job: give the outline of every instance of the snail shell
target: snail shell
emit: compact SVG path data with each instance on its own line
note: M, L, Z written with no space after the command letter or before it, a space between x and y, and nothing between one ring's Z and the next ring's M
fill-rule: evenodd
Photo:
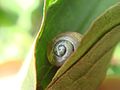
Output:
M66 61L69 56L70 58L70 55L74 52L75 52L79 45L82 37L82 35L76 32L65 32L67 33L63 33L55 37L52 41L48 46L48 50L47 53L48 59L50 63L59 67Z

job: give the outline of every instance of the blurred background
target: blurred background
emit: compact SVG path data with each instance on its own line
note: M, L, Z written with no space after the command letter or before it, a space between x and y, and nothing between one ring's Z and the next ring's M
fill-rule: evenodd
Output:
M2 76L2 78L6 76L7 75L11 75L17 72L21 66L28 53L30 49L34 39L39 29L41 21L42 15L43 4L43 0L0 0L0 79Z
M8 77L12 77L13 76L18 72L28 53L34 40L37 33L39 29L42 17L43 4L43 0L0 0L0 83L3 83L3 80L8 79ZM107 75L111 76L112 75L120 75L120 44L118 44L115 49L112 60L111 59L111 64L109 69Z
M15 80L16 80L16 76L22 65L31 47L36 35L39 30L40 25L42 16L43 4L43 0L0 0L0 90L18 90L17 84ZM11 88L14 83L14 89L9 89Z

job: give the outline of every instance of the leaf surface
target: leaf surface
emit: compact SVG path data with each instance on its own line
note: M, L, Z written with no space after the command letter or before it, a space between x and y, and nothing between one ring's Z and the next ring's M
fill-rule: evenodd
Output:
M24 85L27 81L26 89L22 89L25 90L27 89L31 90L29 86L33 83L35 86L35 82L34 67L36 67L37 83L37 90L41 90L46 88L50 82L51 82L49 89L53 89L56 88L56 84L64 85L59 83L61 79L65 82L63 83L67 82L60 78L62 77L66 77L67 74L63 74L67 71L68 72L72 72L69 69L73 67L80 59L81 62L81 57L84 55L88 57L90 54L94 55L94 52L96 52L100 50L101 45L98 45L99 43L98 41L102 39L104 40L100 42L106 42L107 35L103 35L107 33L109 28L110 30L119 23L119 19L117 19L119 14L112 15L114 16L112 17L116 20L109 18L113 16L107 17L107 15L109 16L109 10L108 13L104 18L104 16L101 16L102 19L97 19L97 20L89 30L88 29L93 21L96 20L94 19L103 13L103 12L114 4L120 1L118 0L91 0L89 3L88 0L75 0L77 1L69 0L44 0L44 7L42 23L40 29L37 36L35 40L35 51L33 51L34 55L34 60L36 61L31 60L27 61L31 63L28 69L28 72L24 81ZM58 71L58 67L53 66L48 62L47 55L47 45L48 47L50 41L57 35L61 33L67 32L68 31L73 31L78 32L83 34L84 36L78 50L77 51L79 54L74 53L72 57L69 59L69 63L66 62ZM112 49L116 43L118 41L115 41L112 46L106 49L106 53L104 49L105 48L101 49L104 51L98 54L99 58L101 55L100 61L102 62L105 58L109 59L111 55ZM89 51L92 46L94 50L97 46L99 46L99 48L94 51L95 50ZM85 68L91 67L92 64L87 63L85 63L89 66ZM87 74L90 75L90 73L94 71L94 69L93 69ZM72 84L77 86L73 88L78 88L78 85L74 84ZM113 39L118 40L118 36ZM30 85L29 83L32 79L32 83ZM96 62L97 58L92 61ZM51 81L53 77L54 77L53 81L52 83ZM73 63L72 59L76 60ZM101 80L104 78L102 77L99 79ZM103 64L98 65L101 67ZM117 13L116 9L114 13ZM107 26L103 25L107 23ZM105 36L105 39L101 38ZM57 79L58 83L55 83ZM105 62L108 64L108 61ZM110 21L114 20L113 21L113 22ZM87 32L87 33L84 32L88 31ZM71 69L74 70L74 69L75 68ZM119 13L120 9L118 12ZM101 28L104 27L103 29ZM35 65L33 64L36 63ZM104 77L104 72L103 75ZM77 78L79 77L74 77Z

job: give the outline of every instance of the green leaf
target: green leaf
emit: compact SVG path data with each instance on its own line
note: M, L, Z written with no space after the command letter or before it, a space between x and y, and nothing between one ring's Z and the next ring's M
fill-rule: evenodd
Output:
M77 50L64 64L57 72L47 89L50 90L67 90L65 89L71 90L75 90L78 88L84 90L96 90L103 80L104 80L109 63L112 56L112 52L117 43L120 41L120 17L119 19L120 13L120 3L119 3L112 8L111 8L107 11L100 17L94 22L89 30L84 36L81 41L79 46Z
M120 0L103 0L105 1L97 0L91 0L88 6L88 0L75 0L77 1L69 0L55 0L54 3L50 4L48 4L49 0L47 0L47 4L45 8L44 9L44 13L43 22L39 33L36 41L35 52L36 67L37 73L37 88L45 89L48 84L49 84L56 72L58 68L57 68L53 66L48 62L47 55L47 46L49 42L50 41L57 35L60 33L66 32L69 31L75 31L80 33L84 33L88 28L93 20L109 7L119 1ZM93 34L92 33L93 37L92 37L93 39L95 35ZM90 45L94 43L92 41ZM83 50L82 52L84 52Z
M44 0L44 13L40 30L35 40L31 53L33 53L28 56L30 58L26 59L24 63L20 73L17 75L21 78L22 76L21 84L22 82L22 90L31 90L35 89L39 90L45 89L48 85L50 82L49 89L53 88L53 90L58 86L58 89L60 89L59 86L64 85L59 83L64 82L64 84L70 83L71 87L72 90L75 88L79 88L79 85L75 82L75 84L71 84L71 80L69 83L66 79L68 74L64 72L71 72L72 76L73 80L76 81L76 78L79 78L77 82L80 82L82 87L88 85L84 90L89 87L89 82L85 80L87 79L82 78L81 77L80 79L79 74L85 74L82 72L86 72L85 68L89 71L87 75L91 77L89 80L91 81L92 85L92 90L94 90L102 80L105 75L106 70L108 65L111 54L115 44L118 41L119 33L117 34L119 27L113 28L115 30L111 30L111 27L116 26L120 20L119 19L118 14L114 14L113 17L116 20L109 18L112 17L111 14L107 13L109 17L107 18L107 15L106 17L102 16L100 20L98 18L97 20L93 25L88 32L89 33L85 33L92 22L107 9L120 0L91 0L89 3L88 0L75 0L77 1L69 0ZM76 53L74 53L72 57L58 70L58 68L54 66L53 66L48 62L47 55L47 47L49 43L54 37L60 33L66 32L68 31L73 31L77 32L82 33L84 34L84 38L82 39L82 43ZM78 61L81 61L81 58L84 54L83 63L85 63L80 65L79 69L81 69L78 74L72 72L75 70L76 73L76 70L74 64L79 64ZM84 59L89 57L95 54L97 54L96 58L91 58L90 60L94 59L91 63L89 60L90 59ZM120 8L116 8L118 9L113 11L113 13L117 13L117 10L120 12ZM91 65L92 62L95 66L91 69L92 63ZM97 67L102 69L95 69L95 67ZM110 42L106 45L105 44L105 42ZM67 69L71 67L71 71ZM58 79L58 83L56 83L56 79ZM23 77L21 74L24 72L24 73ZM100 71L100 75L96 74L97 73L99 73ZM101 49L100 53L98 53L100 49ZM95 61L99 58L101 58L97 61ZM90 63L91 64L87 63L84 62L90 62ZM78 75L74 77L74 74ZM110 29L110 34L109 31L106 31ZM107 46L108 45L107 49L104 45L106 46ZM73 58L74 62L71 61ZM101 28L103 28L102 31L101 30L100 32ZM108 40L106 39L110 36ZM52 78L54 80L51 82ZM109 21L113 21L114 22L109 22ZM96 77L96 79L94 78L92 77ZM94 82L96 82L95 86ZM75 85L75 87L71 86ZM106 18L108 19L104 20ZM98 25L99 29L97 27ZM107 23L107 28L106 26ZM110 43L113 42L112 44ZM37 83L37 88L36 86Z

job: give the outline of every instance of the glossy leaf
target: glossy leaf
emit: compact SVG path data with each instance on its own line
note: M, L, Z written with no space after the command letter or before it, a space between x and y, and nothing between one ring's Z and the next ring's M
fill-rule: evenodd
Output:
M77 1L69 0L44 0L44 9L43 13L44 13L40 30L35 40L35 51L32 51L33 54L34 52L34 57L31 63L31 60L25 61L33 64L29 64L29 66L26 72L27 74L23 76L26 76L24 80L23 90L31 90L34 88L35 90L36 86L35 86L37 83L37 90L41 90L46 88L50 82L50 88L48 87L50 89L55 87L56 89L56 84L58 85L58 89L59 89L59 85L64 85L59 83L59 80L58 81L58 83L51 82L53 76L56 74L56 77L54 77L54 80L58 79L59 76L64 75L62 77L66 76L68 74L63 74L67 69L71 67L72 69L72 64L76 62L70 62L66 68L67 61L63 66L63 67L59 69L59 71L57 72L58 68L54 66L53 66L48 62L47 55L47 48L49 44L50 41L57 35L61 33L69 31L73 31L78 32L83 34L87 31L93 21L107 9L120 0L102 0L104 1L98 0L92 0L89 2L87 1L89 0L75 0ZM79 47L78 52L82 54L81 55L87 51L88 51L88 49L96 44L100 37L102 37L105 35L102 35L104 31L104 29L102 33L101 31L98 33L97 32L95 28L93 31L93 33L88 30L88 34L85 34L86 35L84 39L83 37L83 44L87 45L80 51L80 48L81 50L82 46ZM110 58L112 51L112 48L111 50L105 53L101 52L101 53L97 55L100 57L102 53L103 56L100 59L100 61L103 61L105 59L107 59L107 62L106 60L105 64L108 64L109 61L108 60ZM77 62L78 58L78 57L82 57L77 54L77 56L73 57ZM106 41L107 40L103 38L103 41L99 42L101 43ZM91 51L90 53L89 51L89 55L93 54L95 53ZM76 88L78 87L77 83L72 85L76 85L77 86L72 88ZM63 79L62 78L63 81L69 83L67 80ZM103 65L104 67L104 64L100 64L99 63L100 68ZM89 38L92 39L93 39L90 43ZM89 44L84 44L88 41L89 41ZM91 73L95 70L94 69L89 72ZM96 87L98 83L96 83L95 87L92 88L96 88ZM113 26L111 22L109 26ZM101 77L100 76L100 80L104 79ZM94 51L97 52L98 48ZM84 79L83 77L82 81L80 80L81 83ZM35 74L35 68L36 70L36 76ZM96 36L94 33L97 33L97 34ZM104 50L106 48L103 48L103 52ZM99 70L95 72L98 73ZM102 73L103 75L103 77L105 73ZM100 26L104 24L105 23L101 24ZM89 74L89 75L93 75L94 74ZM26 86L25 83L28 83ZM83 86L87 84L83 83L84 84ZM53 86L52 88L51 86L52 84ZM90 66L88 65L89 66L85 68L87 68ZM102 72L104 72L107 70L105 69L106 70ZM96 23L98 25L98 26L100 25ZM62 70L63 70L62 73L61 70ZM37 81L34 80L38 79L37 80ZM109 24L109 19L108 22ZM79 77L74 77L77 78ZM90 34L90 38L89 36Z
M50 4L44 8L44 15L43 20L44 20L42 24L40 32L37 38L35 50L36 67L37 71L37 87L40 88L45 88L49 83L52 79L57 70L57 68L53 66L48 62L46 52L47 54L47 45L49 45L49 41L51 41L54 37L60 33L62 33L68 31L75 31L81 33L85 32L92 21L104 11L109 7L114 4L120 0L107 0L103 1L97 0L93 0L89 2L89 5L85 3L88 3L88 0L79 0L75 1L71 0L54 0L56 1L52 4Z
M120 13L120 3L107 11L93 23L91 27L82 39L80 44L77 50L64 64L57 72L47 89L50 90L67 90L65 89L72 90L76 90L77 88L80 90L96 90L101 83L103 81L107 71L111 56L112 56L112 51L115 46L120 40L120 17L119 19Z

